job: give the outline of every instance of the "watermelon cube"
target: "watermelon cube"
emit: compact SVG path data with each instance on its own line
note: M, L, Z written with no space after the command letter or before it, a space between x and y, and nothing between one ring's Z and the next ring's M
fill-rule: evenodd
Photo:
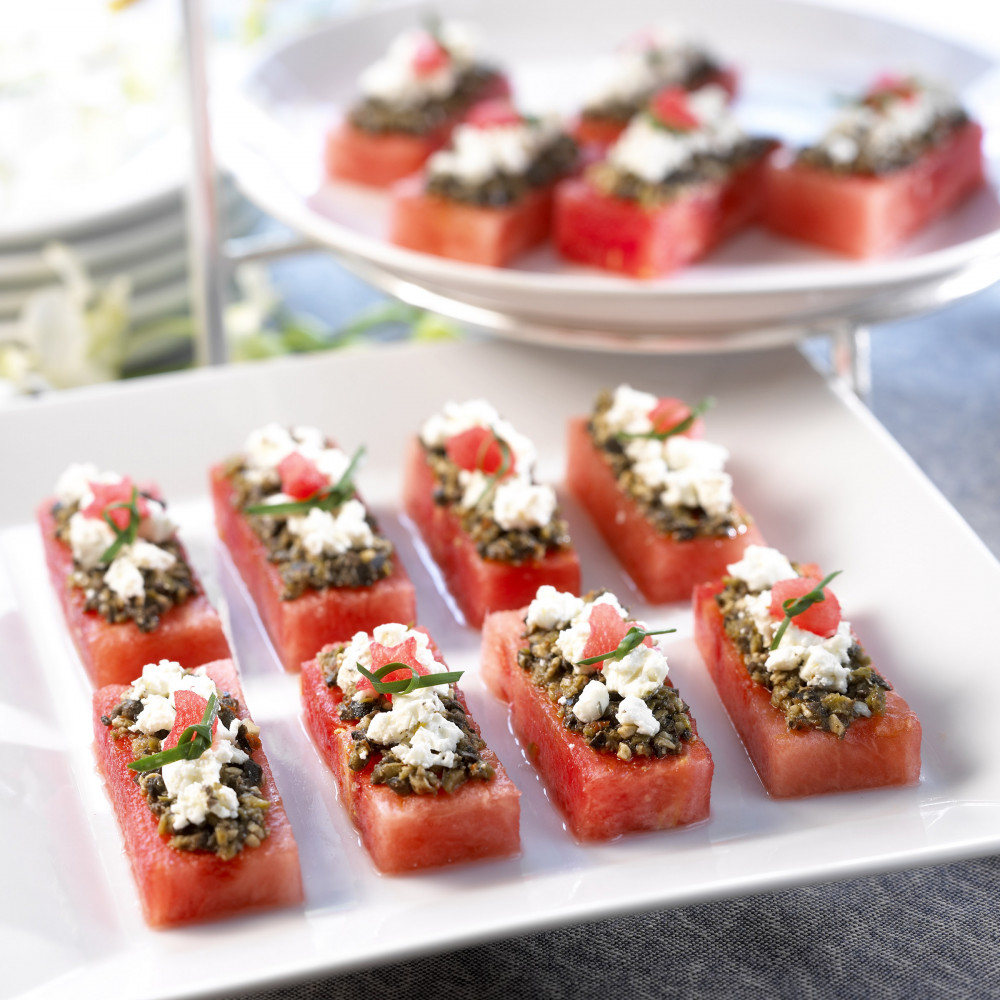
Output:
M355 771L348 764L354 742L351 733L359 724L339 716L344 694L336 684L329 686L318 658L302 665L302 691L304 718L308 732L335 777L341 801L357 827L375 866L383 873L396 874L463 862L507 857L519 853L520 794L494 753L487 746L479 755L495 772L489 780L467 780L450 793L441 788L430 794L399 795L386 784L372 784L372 772L382 754L374 754L363 769ZM476 734L480 731L469 713L465 716ZM455 698L466 708L465 699L456 687Z
M198 592L183 602L172 606L160 616L159 624L150 631L142 631L134 620L111 623L95 610L87 610L84 590L67 582L74 568L74 558L70 546L56 536L56 523L52 512L57 500L49 497L37 508L36 515L41 532L48 570L52 585L61 605L68 629L92 684L96 687L127 683L139 673L145 663L168 659L184 662L192 668L231 655L219 616L198 585ZM186 554L181 546L182 557L187 560Z
M503 266L522 253L545 240L551 227L553 198L552 186L530 191L514 203L497 207L469 204L426 192L423 177L412 177L403 181L394 188L390 234L391 242L407 248L451 259L490 266Z
M569 260L639 278L652 278L667 274L706 255L716 245L757 219L764 205L763 181L770 148L763 155L733 170L724 180L708 180L686 187L676 198L651 206L603 192L587 176L564 180L556 187L554 237L558 251Z
M696 642L728 715L736 729L767 792L775 798L787 798L896 785L914 784L919 780L921 727L916 715L895 691L887 690L885 713L853 719L842 736L815 728L789 729L783 712L771 704L771 690L751 677L740 652L725 631L723 617L715 596L724 588L721 580L698 585L693 596Z
M667 829L704 820L709 816L713 761L708 747L699 739L683 743L680 753L659 757L635 757L628 759L594 749L581 734L567 730L559 714L559 707L546 690L534 684L530 672L518 664L518 651L526 647L525 618L528 609L490 613L484 626L481 676L492 692L510 704L510 727L547 785L547 794L564 814L570 832L581 841L604 841L629 832ZM697 736L697 725L691 717L692 732Z
M296 842L263 748L254 750L251 756L261 770L260 790L267 803L267 837L254 847L246 846L228 861L209 851L182 851L170 846L169 837L159 832L159 820L150 809L128 765L134 758L129 738L113 739L111 728L102 721L120 701L128 685L112 684L95 691L93 698L93 722L97 762L113 805L147 922L154 928L172 927L302 903L303 891ZM240 701L240 718L249 718L233 661L226 659L204 665L220 692L227 692Z
M958 203L983 183L982 130L978 123L968 122L908 167L877 175L842 173L796 162L772 163L765 176L766 204L764 222L777 233L857 258L865 258L889 252Z
M727 564L738 560L747 545L760 542L761 536L758 527L746 518L738 504L734 503L738 525L735 534L702 536L681 540L660 532L620 485L610 464L590 435L586 418L576 418L569 423L567 487L588 512L603 537L646 598L655 604L689 599L694 584L720 576Z
M267 549L254 532L249 519L235 504L233 484L220 464L211 469L211 487L217 530L246 586L285 670L296 671L327 643L346 640L359 630L367 630L386 620L410 622L416 618L415 590L399 558L393 558L392 573L369 586L310 589L292 600L283 600L284 584L277 568L268 559Z
M559 589L578 593L580 585L580 565L576 552L570 547L549 549L542 558L518 562L506 562L481 557L472 538L462 527L461 518L452 505L435 502L436 481L420 440L416 438L410 444L404 466L403 507L421 534L433 558L440 568L448 587L469 625L479 628L488 612L519 607L532 598L540 585L548 583Z

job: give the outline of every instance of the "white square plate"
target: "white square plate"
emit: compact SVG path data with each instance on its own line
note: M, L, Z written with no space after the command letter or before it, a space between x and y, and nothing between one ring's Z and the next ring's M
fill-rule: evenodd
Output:
M138 971L126 988L134 999L227 992L294 976L314 975L590 917L991 852L1000 848L1000 732L969 711L1000 699L994 620L1000 597L1000 566L908 458L852 396L829 387L792 348L750 355L674 359L597 356L486 342L337 353L157 378L20 403L0 413L0 645L4 663L0 692L0 937L4 952L2 996L97 995L123 964ZM584 567L584 587L609 586L639 616L659 626L678 625L668 645L672 677L691 706L716 762L711 819L695 827L584 847L572 841L506 726L506 710L485 691L477 675L479 635L455 621L398 515L399 463L406 440L446 400L484 395L538 444L542 480L562 480L566 420L587 411L597 390L623 381L667 395L719 400L707 419L709 436L730 448L736 490L771 542L796 557L843 569L837 594L876 663L920 715L924 729L922 781L915 787L788 801L769 801L728 721L692 642L688 607L644 605L576 504L563 498ZM270 420L318 425L350 450L366 442L370 456L359 482L418 586L419 615L463 679L472 710L522 793L521 857L398 878L376 874L336 799L333 781L301 727L297 676L283 673L215 537L206 483L209 464L239 449L248 431ZM307 897L303 908L167 932L145 928L111 808L92 762L88 685L51 594L32 512L67 463L83 459L160 484L209 591L229 625L250 708L259 723L301 850Z

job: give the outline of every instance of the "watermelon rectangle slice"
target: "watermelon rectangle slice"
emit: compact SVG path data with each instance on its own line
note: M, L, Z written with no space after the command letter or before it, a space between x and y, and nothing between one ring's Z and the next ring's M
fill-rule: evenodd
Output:
M689 599L693 587L698 583L718 577L728 564L739 559L746 546L761 542L760 531L753 522L742 523L740 532L731 537L698 537L688 540L677 540L660 532L619 484L612 468L590 436L585 418L575 418L569 424L567 482L569 489L590 515L596 527L646 598L655 604Z
M581 841L602 841L635 831L667 829L704 820L709 816L711 784L714 767L710 751L702 740L685 743L682 753L660 758L623 760L611 754L595 751L580 734L566 730L548 693L533 684L530 673L518 665L517 653L525 643L523 636L527 608L490 614L484 626L481 676L492 692L510 704L510 727L545 782L548 796L564 814L570 832ZM692 716L692 730L698 732Z
M262 768L261 793L270 804L267 821L268 836L257 848L246 847L228 862L209 852L185 852L174 849L158 831L159 819L151 812L127 764L134 759L128 739L112 740L109 727L101 721L119 702L128 685L114 684L95 691L93 698L93 721L97 762L111 799L147 922L159 929L302 903L303 893L297 846L264 750L255 750L251 758ZM203 665L220 692L228 692L239 700L241 718L248 718L241 686L233 662L227 659Z
M356 631L366 631L385 621L413 622L416 616L415 590L398 555L394 558L392 574L368 587L330 587L320 590L309 590L293 600L282 600L283 583L278 569L268 560L266 548L254 532L249 520L235 505L233 487L221 464L211 469L211 487L217 530L246 586L285 670L296 671L328 643L348 640Z
M916 715L895 691L886 692L886 713L853 720L842 737L816 729L789 729L783 712L771 705L771 692L751 677L736 646L725 632L722 615L715 598L724 585L719 581L698 585L693 596L696 642L721 699L767 792L775 798L789 798L877 787L912 784L919 780L921 727Z
M576 552L569 548L549 551L543 558L516 564L484 559L479 554L473 541L462 527L460 517L450 506L437 504L434 499L435 479L419 439L414 438L409 446L404 466L403 507L421 534L433 558L440 568L451 593L469 624L478 629L488 612L519 607L532 599L540 585L550 584L560 590L578 593L580 585L580 565Z
M395 244L418 251L461 261L489 266L502 266L547 239L552 220L553 192L551 187L530 190L514 203L500 207L473 205L425 192L423 177L413 177L401 182L393 192L390 240Z
M553 233L558 252L571 261L640 278L651 278L667 274L706 255L712 248L758 218L764 208L764 177L767 159L765 155L733 170L725 180L701 182L673 199L652 207L601 192L587 177L568 179L557 184Z
M435 794L399 796L386 785L372 785L370 777L376 762L375 756L362 771L351 771L347 760L353 742L350 733L358 723L341 720L339 710L343 694L337 686L329 687L317 659L302 665L302 695L305 726L336 780L340 799L360 833L362 841L378 870L390 875L463 862L508 857L520 852L520 794L494 753L487 747L480 755L496 772L489 781L468 780L451 793L440 791ZM474 731L480 732L471 715L466 715ZM456 687L456 698L465 706L464 698Z
M36 514L41 533L49 575L64 614L69 631L91 682L95 687L128 683L140 673L144 664L166 659L182 662L193 668L231 655L219 616L199 587L198 593L165 612L156 628L144 633L133 620L111 624L97 612L85 610L86 599L83 590L69 585L68 580L74 566L73 554L69 546L57 537L52 509L57 500L50 498L39 504Z
M765 178L766 201L765 222L775 232L856 258L864 258L889 252L929 223L942 215L983 183L982 128L971 121L955 130L941 145L933 148L911 166L880 175L842 174L798 163L772 163Z

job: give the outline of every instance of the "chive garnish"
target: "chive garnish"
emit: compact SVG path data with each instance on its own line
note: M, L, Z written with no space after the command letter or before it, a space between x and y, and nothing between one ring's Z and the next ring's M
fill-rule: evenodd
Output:
M582 666L591 665L598 662L610 660L617 661L621 660L642 643L647 636L660 635L676 632L676 628L649 631L642 629L637 626L631 626L615 650L587 658L576 662L576 665Z
M656 440L665 440L669 437L684 433L692 427L695 420L715 405L715 399L711 397L703 397L691 410L689 416L661 432L653 430L646 432L631 433L622 431L617 433L613 436L621 440L647 439Z
M110 504L102 513L102 518L110 527L115 535L115 541L101 554L100 563L111 563L124 546L133 544L136 540L141 519L137 503L139 494L137 487L133 486L130 501ZM125 509L129 511L129 519L125 528L121 530L108 512L114 509Z
M354 496L356 491L353 481L353 476L359 462L365 451L364 446L360 446L353 455L347 467L337 483L317 492L314 496L304 500L277 504L255 504L244 509L249 514L278 516L285 515L306 514L313 508L333 512Z
M494 434L493 438L497 443L501 453L501 464L495 472L487 476L487 483L474 506L478 510L486 506L486 501L491 498L496 489L497 485L510 469L512 464L512 453L508 443ZM485 449L481 459L477 454L477 466L485 461ZM484 439L486 450L490 442L488 438Z
M179 760L197 760L211 745L213 736L212 731L212 724L215 713L217 698L214 692L209 697L201 723L187 727L181 734L176 746L139 759L128 764L129 769L144 772L159 768L166 764Z
M406 694L418 689L432 687L442 684L456 683L465 671L443 672L420 675L408 664L396 661L387 664L374 673L370 672L359 664L357 670L371 682L377 693L384 694ZM392 681L382 681L383 676L400 669L410 670L411 678Z
M785 616L775 634L769 649L776 650L791 620L815 604L825 600L824 589L843 570L837 570L825 577L817 587L798 598L789 598L782 602L782 606Z

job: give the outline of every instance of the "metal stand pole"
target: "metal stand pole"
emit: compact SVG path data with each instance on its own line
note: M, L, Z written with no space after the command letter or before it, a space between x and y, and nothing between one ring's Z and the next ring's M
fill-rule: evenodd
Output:
M872 389L870 332L868 328L851 323L845 322L832 331L830 345L832 367L835 374L841 378L864 403L869 403Z
M211 143L204 19L201 0L181 0L183 16L183 38L191 144L191 175L189 179L187 209L188 223L189 273L196 330L196 363L221 365L228 359L223 320L223 284L224 276L217 209L216 172Z

